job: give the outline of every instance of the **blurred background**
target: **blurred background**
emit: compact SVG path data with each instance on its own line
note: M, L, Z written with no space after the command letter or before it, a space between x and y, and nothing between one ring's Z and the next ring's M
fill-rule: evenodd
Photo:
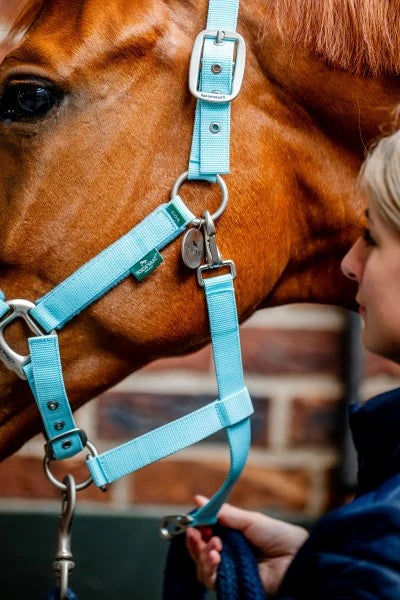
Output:
M242 326L241 335L246 380L254 402L255 413L252 419L253 445L247 466L231 497L233 503L308 525L325 512L350 499L354 488L356 473L354 450L349 435L346 413L349 401L363 401L375 394L400 385L400 366L360 350L358 316L333 307L294 305L259 311ZM162 566L166 548L157 533L159 517L191 509L194 493L212 494L224 479L229 465L229 452L222 433L199 444L116 482L104 494L93 486L78 494L78 510L73 532L73 549L78 564L71 581L83 600L123 600L133 597L142 600L159 598ZM0 577L5 598L26 599L29 584L29 598L41 598L53 584L51 565L54 553L57 516L60 509L60 493L49 484L43 473L43 436L38 436L25 445L17 454L0 464L0 535L3 542L0 552ZM187 357L158 361L137 372L77 412L77 421L101 452L194 410L214 399L216 391L211 351L208 347ZM12 47L5 40L7 18L18 1L0 0L0 61ZM60 477L68 471L80 479L87 477L84 462L80 457L54 466L54 473Z

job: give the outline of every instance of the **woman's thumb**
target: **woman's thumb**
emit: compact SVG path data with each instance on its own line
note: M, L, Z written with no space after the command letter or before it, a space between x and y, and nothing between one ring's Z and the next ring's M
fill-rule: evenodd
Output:
M201 507L205 505L209 500L210 499L202 495L195 495L194 497L194 501L197 507Z
M238 508L228 503L224 503L221 508L218 514L218 522L223 525L242 531L252 524L254 520L254 514L249 511ZM208 498L202 495L197 495L193 498L197 507L203 507L209 500Z

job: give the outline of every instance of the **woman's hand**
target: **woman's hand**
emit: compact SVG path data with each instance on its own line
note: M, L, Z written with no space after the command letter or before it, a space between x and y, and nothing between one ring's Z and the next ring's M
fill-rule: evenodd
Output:
M224 504L219 512L218 521L222 525L241 531L244 535L258 550L259 572L265 591L270 594L275 594L294 555L307 538L308 534L304 528L281 521L256 512L240 509L229 504ZM220 538L215 536L211 537L211 529L206 527L200 530L193 528L188 528L186 533L188 550L197 567L197 577L208 589L215 589L218 565L221 559L222 542ZM195 496L195 502L198 507L204 505L208 500L202 496Z

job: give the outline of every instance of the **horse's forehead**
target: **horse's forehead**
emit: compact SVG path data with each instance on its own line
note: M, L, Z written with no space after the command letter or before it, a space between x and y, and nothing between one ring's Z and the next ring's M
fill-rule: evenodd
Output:
M73 71L75 66L83 68L94 63L107 65L107 57L112 61L119 54L132 52L137 55L143 54L156 43L163 30L166 18L166 7L160 0L110 0L106 2L102 0L85 0L79 3L56 0L27 35L16 52L17 58L61 68L64 73Z

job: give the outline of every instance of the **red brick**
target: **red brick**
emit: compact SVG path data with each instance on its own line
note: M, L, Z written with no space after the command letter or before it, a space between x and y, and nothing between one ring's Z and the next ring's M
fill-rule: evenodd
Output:
M0 464L0 479L2 482L0 489L0 497L7 498L54 499L60 499L60 491L51 485L44 474L42 460L35 457L13 456ZM82 481L88 477L88 471L81 459L70 459L65 461L51 463L51 470L55 477L62 480L66 473L70 473L75 477L77 481ZM104 493L99 490L93 484L85 490L79 491L78 501L85 501L110 502L110 493Z
M247 328L241 331L244 369L248 372L267 375L288 374L303 374L308 372L329 373L337 376L341 374L341 362L342 336L341 332L331 331L266 329Z
M180 394L164 394L107 392L97 400L97 427L98 435L101 439L116 442L122 442L147 432L192 412L214 400L215 396ZM267 423L269 403L268 398L252 398L255 411L252 417L252 445L257 446L264 446L268 444L267 433ZM225 434L221 431L206 440L216 442L225 442Z
M153 504L192 504L194 494L199 493L209 496L215 492L224 480L228 470L228 463L222 462L207 462L183 460L164 460L137 472L130 482L132 489L132 496L135 502ZM308 475L304 470L263 468L248 464L243 473L231 496L230 501L244 507L259 509L268 507L270 509L300 511L306 507L310 492L310 483Z
M340 431L339 410L341 403L337 398L330 398L311 397L307 398L295 398L292 403L289 439L291 445L314 444L325 446L336 444L340 438Z
M212 354L211 347L208 345L200 350L186 356L167 358L155 361L142 369L142 372L147 372L171 370L209 371L212 364Z

